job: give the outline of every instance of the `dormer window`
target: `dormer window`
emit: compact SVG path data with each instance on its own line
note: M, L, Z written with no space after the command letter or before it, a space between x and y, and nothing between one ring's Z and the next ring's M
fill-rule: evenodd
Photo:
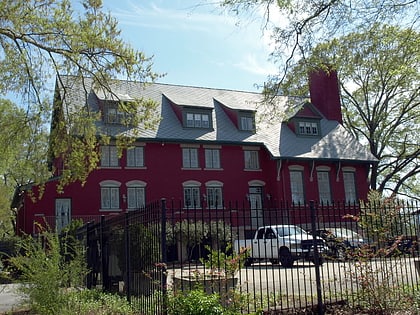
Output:
M239 115L239 126L240 130L248 131L252 131L255 130L255 121L254 114L252 113L248 113L240 112Z
M319 129L319 123L315 121L298 121L297 124L297 133L300 135L314 136L318 136L320 134Z
M133 121L134 115L133 113L130 113L121 109L119 103L115 101L108 101L105 103L104 110L104 122L108 124L130 124L131 121Z
M186 110L185 115L184 126L188 128L202 128L207 129L211 128L211 112L209 111L200 111Z

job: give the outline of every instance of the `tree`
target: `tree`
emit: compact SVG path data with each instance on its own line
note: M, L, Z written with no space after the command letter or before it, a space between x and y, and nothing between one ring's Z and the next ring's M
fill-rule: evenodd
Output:
M16 186L38 181L47 177L49 173L47 169L46 157L47 149L47 132L38 116L34 116L30 113L7 100L0 99L0 125L2 129L0 136L1 157L0 162L0 175L2 180L0 184L0 239L8 235L13 235L13 215L10 210L11 197Z
M311 56L301 62L285 79L280 87L289 93L307 93L307 85L295 78L306 78L308 71L324 66L327 61L329 67L337 70L340 76L344 125L359 141L368 145L372 154L380 161L372 167L371 182L371 189L379 191L418 197L418 193L420 166L420 140L418 130L420 123L420 33L410 29L404 29L394 26L375 24L369 31L352 33L319 45L311 51Z
M355 0L351 1L337 0L224 0L219 2L223 8L241 17L244 14L253 14L262 18L262 25L265 30L269 30L275 45L270 57L280 68L279 74L268 78L272 85L280 83L293 65L300 59L304 59L313 47L334 37L342 36L348 33L368 29L375 23L379 21L383 23L397 23L414 28L418 27L420 4L415 0ZM243 19L250 19L249 15Z
M86 77L93 78L96 87L112 93L110 86L113 78L117 78L143 82L153 81L157 76L151 69L152 64L151 59L124 42L121 38L116 19L109 14L102 12L102 0L83 0L80 8L70 0L18 0L14 1L1 1L0 6L1 17L0 30L0 92L5 96L18 96L22 103L21 107L26 109L27 121L45 122L50 120L51 113L59 103L51 104L54 81L62 82L62 75L72 75L81 80ZM86 180L87 176L98 164L97 144L101 141L110 141L105 137L98 137L99 131L95 128L94 121L98 118L97 113L93 113L81 103L77 111L63 115L64 123L59 127L60 133L51 134L50 151L50 158L62 158L64 171L61 181L63 185L78 180L82 183ZM136 114L139 122L147 122L153 118L154 103L146 100L137 100L134 107L121 103L122 109ZM7 152L1 151L0 160L8 160ZM23 123L22 128L29 127ZM45 155L42 160L47 160Z

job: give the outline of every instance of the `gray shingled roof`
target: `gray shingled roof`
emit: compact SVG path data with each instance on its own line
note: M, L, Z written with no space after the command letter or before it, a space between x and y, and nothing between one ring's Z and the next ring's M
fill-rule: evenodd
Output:
M112 87L114 95L98 90L92 89L90 80L86 79L85 85L89 92L87 97L89 105L93 110L97 110L96 97L103 100L115 100L115 95L125 100L140 98L148 98L157 102L161 120L154 130L139 127L130 129L120 126L99 124L109 135L114 136L120 134L135 135L143 141L154 139L160 141L204 142L233 143L248 145L255 144L265 146L273 158L331 159L336 160L376 161L373 155L346 131L344 127L336 121L330 121L323 118L320 124L322 137L305 137L297 136L284 122L274 119L257 122L257 131L253 132L238 130L229 118L220 104L234 110L262 110L258 105L262 100L262 95L258 93L208 88L162 84L155 83L145 86L139 83L127 81L115 81ZM169 101L179 106L190 106L208 108L212 109L213 130L184 128L172 108ZM75 108L75 102L81 105L86 104L86 98L83 87L70 77L65 77L70 80L63 83L68 86L64 104L70 108ZM282 113L295 113L296 99L278 95L276 111Z

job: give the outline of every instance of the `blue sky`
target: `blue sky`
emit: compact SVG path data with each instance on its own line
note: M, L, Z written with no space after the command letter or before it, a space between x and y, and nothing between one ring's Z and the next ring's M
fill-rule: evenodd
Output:
M174 84L251 91L261 91L255 85L262 85L269 74L275 74L276 69L272 63L268 61L270 51L266 39L261 30L261 21L239 20L232 15L224 14L214 5L198 0L166 0L146 1L124 0L103 0L104 9L118 19L123 38L135 48L142 51L148 56L153 55L154 64L153 71L160 73L167 73L165 77L158 80L158 82Z

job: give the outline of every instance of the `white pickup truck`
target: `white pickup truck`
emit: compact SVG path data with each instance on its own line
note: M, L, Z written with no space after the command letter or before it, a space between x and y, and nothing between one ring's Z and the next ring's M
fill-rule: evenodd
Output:
M273 225L260 227L256 231L253 239L240 240L236 240L234 244L234 248L237 252L242 247L250 248L251 252L245 263L248 266L255 262L262 261L269 261L274 264L281 263L282 266L287 268L292 267L295 261L301 259L305 259L316 263L314 252L316 242L319 255L317 262L321 265L323 263L322 254L326 248L325 241L320 238L315 238L297 225Z

